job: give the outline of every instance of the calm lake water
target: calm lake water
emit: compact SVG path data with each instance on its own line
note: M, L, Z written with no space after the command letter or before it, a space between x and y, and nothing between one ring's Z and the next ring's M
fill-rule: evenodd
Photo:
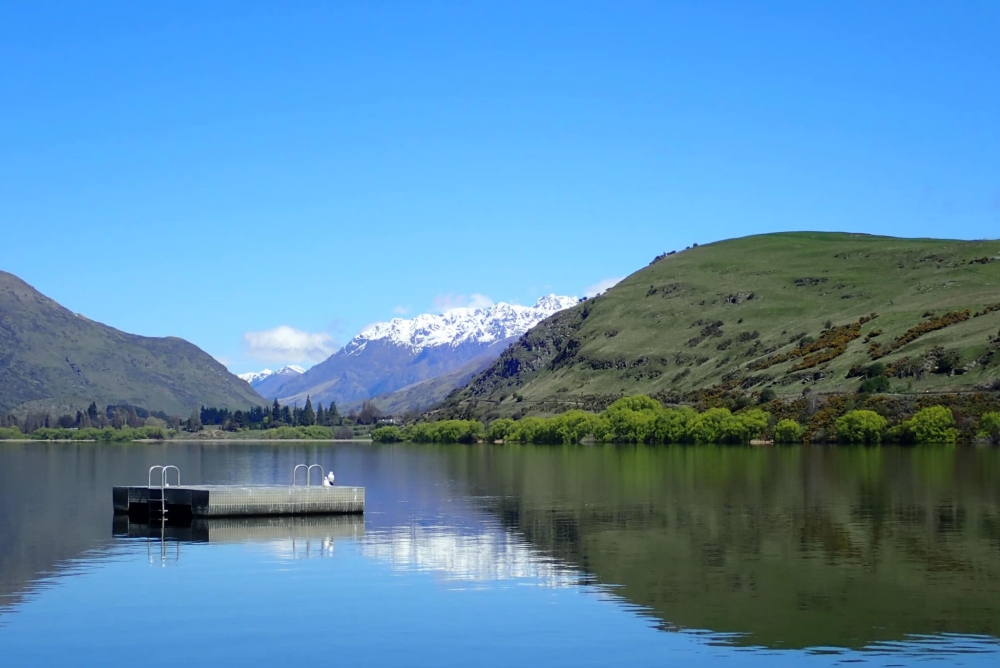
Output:
M279 665L304 664L458 666L750 665L1000 665L1000 451L994 449L617 447L281 445L227 443L132 445L0 444L0 655L4 666L94 665ZM151 464L177 464L186 483L286 483L299 462L318 463L336 472L338 484L367 487L367 512L363 518L316 518L214 522L161 533L112 519L111 486L143 483Z

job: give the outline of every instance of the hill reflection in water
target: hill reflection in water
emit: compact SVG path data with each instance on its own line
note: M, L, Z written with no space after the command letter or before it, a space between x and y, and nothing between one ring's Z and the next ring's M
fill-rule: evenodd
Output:
M0 617L28 605L35 595L99 568L123 568L147 549L121 548L144 538L160 541L159 527L112 526L110 486L143 479L150 464L176 462L190 482L283 482L296 462L316 461L337 472L338 480L367 487L368 513L362 518L291 518L225 521L164 530L164 548L195 542L192 553L205 560L208 546L227 557L213 566L274 579L263 553L280 561L342 553L407 574L429 573L447 589L491 589L527 584L555 591L587 590L649 620L652 627L699 637L706 645L780 649L807 648L810 655L865 647L865 654L899 657L997 652L1000 633L1000 450L957 448L843 448L587 447L256 444L223 443L116 447L91 444L17 444L0 451ZM316 584L342 576L339 571L312 571ZM259 543L251 552L226 550L232 544ZM349 559L359 574L377 575ZM164 549L163 559L185 554ZM389 587L372 579L364 587ZM185 561L194 570L205 562Z
M993 638L1000 636L1000 451L946 448L785 448L646 447L534 448L504 447L449 452L450 472L483 498L478 502L538 550L584 571L657 619L663 629L703 629L725 634L731 643L773 647L858 647L928 634L977 634Z

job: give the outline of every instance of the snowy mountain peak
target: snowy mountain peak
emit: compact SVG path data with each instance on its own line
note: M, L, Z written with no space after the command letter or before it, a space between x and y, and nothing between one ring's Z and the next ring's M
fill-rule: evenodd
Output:
M554 313L571 307L578 303L579 299L575 297L559 296L552 294L540 297L535 303L533 308L551 312Z
M422 314L410 319L397 318L388 322L378 323L364 330L345 347L344 352L349 355L360 353L370 341L384 340L419 351L425 348L448 345L455 346L470 342L479 343L491 343L518 336L555 313L575 305L579 300L574 297L548 295L539 298L533 306L524 306L500 302L484 308L456 308L441 314Z
M249 372L236 375L241 379L244 380L252 385L274 374L275 372L266 368L257 372Z
M305 369L297 365L287 365L276 371L265 368L261 371L238 374L238 377L248 382L251 386L255 387L268 378L274 376L293 376L305 373Z

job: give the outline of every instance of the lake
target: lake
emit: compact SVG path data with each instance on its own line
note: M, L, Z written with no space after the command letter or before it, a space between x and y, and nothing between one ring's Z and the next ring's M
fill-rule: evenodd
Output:
M835 665L1000 665L1000 450L966 448L451 446L219 442L142 445L0 443L0 656L8 666L207 665L261 666L310 662L381 666ZM117 484L143 484L152 464L177 464L185 483L287 483L296 463L317 463L335 471L338 484L367 487L367 511L363 518L326 517L202 522L189 527L150 527L113 519L110 488Z

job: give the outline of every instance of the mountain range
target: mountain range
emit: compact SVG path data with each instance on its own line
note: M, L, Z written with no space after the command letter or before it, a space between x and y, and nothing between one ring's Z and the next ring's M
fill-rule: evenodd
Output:
M34 410L67 413L86 408L93 400L100 406L123 403L182 416L202 404L241 408L262 403L262 398L248 385L232 374L220 363L193 344L176 337L145 337L123 332L70 311L10 273L0 271L0 411L21 411Z
M262 396L268 396L273 394L285 383L290 379L294 377L302 374L306 371L303 367L295 365L287 365L275 371L266 368L258 372L251 372L242 374L238 374L238 377L246 381Z
M332 356L303 373L269 374L263 379L246 377L262 395L290 404L304 404L306 398L325 403L332 401L346 408L372 398L384 410L395 412L423 408L439 400L493 361L512 341L545 319L579 302L575 297L549 295L540 298L531 306L499 303L483 308L456 308L441 314L423 314L410 319L398 318L368 327Z
M555 413L573 407L600 409L619 396L644 393L670 401L697 401L726 394L752 394L768 390L782 398L795 398L810 393L856 393L864 381L875 379L894 394L1000 389L1000 241L963 241L895 238L843 233L779 233L733 239L663 254L601 295L562 311L531 329L442 404L438 416L485 418Z

